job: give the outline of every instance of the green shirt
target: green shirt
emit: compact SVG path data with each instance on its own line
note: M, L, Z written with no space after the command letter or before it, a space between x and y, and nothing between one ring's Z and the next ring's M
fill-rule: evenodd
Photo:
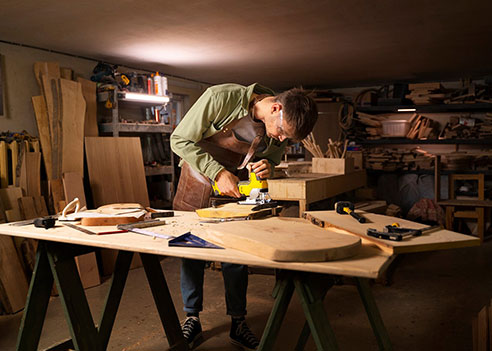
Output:
M236 84L226 84L214 86L207 89L190 109L171 135L171 149L193 168L213 180L224 167L219 163L208 153L202 150L196 143L215 134L232 121L247 116L249 104L253 93L275 95L271 90L256 83L246 87ZM287 144L287 140L281 142L265 135L266 150L255 154L256 158L266 159L272 164L276 165L280 163L284 149Z

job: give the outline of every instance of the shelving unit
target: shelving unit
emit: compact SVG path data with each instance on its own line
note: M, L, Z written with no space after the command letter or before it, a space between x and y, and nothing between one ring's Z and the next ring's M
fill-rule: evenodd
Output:
M130 101L121 99L121 93L116 90L101 93L103 94L99 96L99 102L105 102L108 98L108 94L112 94L111 101L113 105L111 112L111 122L105 122L99 123L99 130L101 135L109 134L114 137L125 136L133 136L144 137L150 134L161 134L167 136L165 143L168 144L170 135L175 128L171 117L168 124L158 123L149 123L145 118L145 113L141 112L142 123L136 122L121 122L121 111L130 106L134 107L149 108L160 105L155 103L146 101ZM176 179L175 162L173 154L169 146L168 150L169 154L169 164L159 164L156 166L144 166L146 177L165 176L171 184L170 191L170 203L165 205L170 205L172 201ZM168 115L172 115L171 111L173 102L171 101L165 106Z
M488 111L492 111L492 103L471 103L469 104L450 104L428 105L409 105L387 106L357 106L357 111L368 113L396 113L400 112L399 109L415 109L415 111L410 111L408 112L427 113L454 112L466 112L468 111L473 112Z

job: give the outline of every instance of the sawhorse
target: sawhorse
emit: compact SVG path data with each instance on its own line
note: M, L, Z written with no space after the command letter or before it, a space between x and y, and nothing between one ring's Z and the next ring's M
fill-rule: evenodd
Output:
M67 347L73 348L78 351L102 351L106 350L129 270L133 252L119 251L114 271L99 326L95 327L88 303L76 266L74 256L93 251L95 248L45 241L40 241L38 247L35 266L29 289L26 305L20 327L16 350L21 351L32 351L37 350L53 284L55 282L62 303L72 339L63 344ZM177 314L157 255L140 253L144 268L162 324L164 328L171 350L182 351L188 350L188 346L182 334ZM50 350L60 349L59 345Z
M319 351L338 350L338 346L333 331L330 326L323 303L326 293L333 284L333 280L329 275L294 271L282 270L276 272L277 281L273 294L275 300L274 305L263 334L258 351L272 351L283 320L287 311L289 303L295 290L300 299L303 310L306 318L306 322L294 350L299 351L303 350L311 332ZM379 345L380 350L392 350L391 343L373 296L368 283L368 279L362 278L355 278L357 282L357 287Z

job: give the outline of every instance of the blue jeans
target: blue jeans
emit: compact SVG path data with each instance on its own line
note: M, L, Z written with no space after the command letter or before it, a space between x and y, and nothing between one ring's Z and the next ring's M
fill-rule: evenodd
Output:
M246 296L248 281L248 266L228 263L221 263L222 271L224 282L227 314L233 316L242 316L246 315ZM181 289L184 307L184 311L188 313L200 313L203 309L203 295L204 273L205 261L186 259L182 259L181 270Z

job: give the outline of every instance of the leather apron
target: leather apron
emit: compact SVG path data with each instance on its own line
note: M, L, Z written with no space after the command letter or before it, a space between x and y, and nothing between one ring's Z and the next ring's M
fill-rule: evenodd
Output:
M240 174L239 170L243 170L247 163L251 161L257 151L265 148L263 141L265 133L265 126L263 122L254 120L251 113L253 105L260 100L268 95L263 95L256 98L250 105L250 113L246 116L240 119L234 120L217 133L209 137L198 142L197 145L204 151L208 152L212 157L229 171L241 178L247 179L247 172ZM181 173L173 203L174 210L188 211L192 211L210 206L210 199L212 192L212 188L210 179L192 168L188 163L184 162L181 168Z

